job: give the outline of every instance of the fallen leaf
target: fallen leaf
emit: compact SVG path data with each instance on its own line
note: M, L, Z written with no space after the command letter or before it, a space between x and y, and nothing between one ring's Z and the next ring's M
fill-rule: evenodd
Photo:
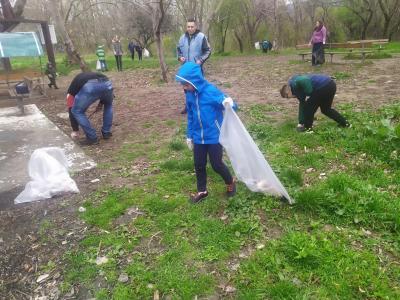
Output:
M104 256L102 257L97 257L96 259L96 263L97 265L101 265L106 263L108 262L108 258Z
M128 282L129 278L127 274L125 273L121 273L119 276L118 281L124 283Z
M264 248L266 246L263 244L259 244L255 247L259 250L260 250Z
M227 293L232 293L236 291L236 288L232 286L229 286L229 285L225 287L224 291Z
M49 274L42 274L44 275L40 275L37 279L36 282L39 283L43 281L44 280L49 277Z
M153 300L159 300L160 299L159 295L159 291L157 289L154 293L153 298Z

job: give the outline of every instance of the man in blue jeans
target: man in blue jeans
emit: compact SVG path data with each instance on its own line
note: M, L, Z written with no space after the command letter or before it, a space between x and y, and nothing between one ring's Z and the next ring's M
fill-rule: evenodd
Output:
M73 115L86 135L86 139L79 143L83 146L98 144L99 142L95 129L91 126L90 122L85 113L88 107L100 99L99 106L104 105L103 116L103 125L101 131L104 139L109 139L112 135L111 130L113 115L113 87L111 82L104 74L92 72L84 72L77 75L73 80L68 89L68 93L75 97L75 100L71 111Z

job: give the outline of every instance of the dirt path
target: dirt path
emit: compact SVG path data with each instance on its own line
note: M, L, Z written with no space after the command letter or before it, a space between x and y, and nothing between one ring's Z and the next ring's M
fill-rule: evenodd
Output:
M179 126L186 118L179 113L183 106L184 100L180 86L172 81L167 84L160 84L158 70L135 70L120 73L112 72L108 73L114 84L116 96L114 110L113 138L109 141L102 141L98 147L87 148L86 152L99 163L114 165L108 171L98 169L74 175L81 192L79 195L61 197L50 200L10 207L0 212L0 299L27 299L31 296L47 295L51 299L59 299L59 285L62 280L62 257L65 252L74 248L85 235L87 227L78 216L77 210L87 195L101 186L108 185L119 187L132 184L131 179L128 181L115 175L117 170L123 167L114 157L121 150L125 143L141 143L144 139L157 137L160 144L165 143L175 132L175 128L163 125L168 121L173 121ZM278 108L272 112L277 120L296 116L297 106L295 102L280 99L279 88L292 74L301 73L351 74L348 79L338 80L338 90L335 103L353 103L356 109L370 109L399 100L400 88L400 57L375 61L371 64L361 67L358 62L341 61L314 69L308 64L297 64L298 58L293 56L269 56L229 57L207 64L206 77L238 101L239 105L245 106L257 103L268 104ZM70 129L68 121L57 117L58 113L65 111L64 93L74 75L59 79L60 90L49 90L49 99L36 104L58 126L67 133ZM40 283L36 282L40 273L50 261L55 265L51 275L53 279ZM101 114L94 116L92 121L99 129L101 122ZM140 168L145 164L138 159L136 167ZM94 178L101 178L100 183L90 183ZM85 298L76 295L71 298ZM14 191L15 196L20 191Z

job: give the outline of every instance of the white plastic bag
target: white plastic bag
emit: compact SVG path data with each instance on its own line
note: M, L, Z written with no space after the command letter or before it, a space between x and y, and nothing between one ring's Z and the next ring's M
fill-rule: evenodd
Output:
M97 60L96 66L96 70L98 71L102 69L101 67L101 63L100 60Z
M219 141L226 151L230 160L235 173L238 179L246 184L249 189L254 192L261 192L271 194L279 197L284 196L291 205L294 201L290 197L253 140L242 123L237 115L229 105L226 105L224 119L221 127L221 131Z
M49 147L36 149L31 156L28 164L29 174L32 180L26 184L25 188L17 197L14 201L15 204L40 200L49 198L67 192L80 193L74 180L69 177L68 170L68 163L63 150L57 147Z
M150 53L145 47L143 51L143 56L148 58L149 56L150 58Z
M255 42L255 48L256 50L260 50L260 43L259 42Z

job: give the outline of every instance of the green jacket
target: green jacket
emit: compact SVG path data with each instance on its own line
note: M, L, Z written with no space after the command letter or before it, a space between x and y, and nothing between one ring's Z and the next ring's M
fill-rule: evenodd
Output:
M103 47L102 46L98 46L100 47L97 47L96 52L96 54L99 60L105 60L105 51Z

